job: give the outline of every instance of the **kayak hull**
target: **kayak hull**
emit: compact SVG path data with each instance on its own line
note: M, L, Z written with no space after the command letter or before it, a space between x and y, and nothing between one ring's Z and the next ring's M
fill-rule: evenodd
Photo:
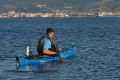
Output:
M74 55L76 51L76 46L73 47L67 50L63 51L62 50L59 54L59 56L48 57L40 58L34 58L30 59L24 58L20 58L16 59L16 63L20 66L28 65L39 64L50 62L56 61L60 60L61 57L65 59L69 57L74 56Z

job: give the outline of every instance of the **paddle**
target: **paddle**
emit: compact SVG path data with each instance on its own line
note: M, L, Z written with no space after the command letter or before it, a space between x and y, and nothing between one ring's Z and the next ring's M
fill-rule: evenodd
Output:
M63 63L65 62L64 57L61 57L60 55L60 62Z
M60 53L59 44L60 46L60 42L59 41L56 45L57 52ZM64 63L65 62L64 57L60 56L60 54L59 55L61 64L62 63Z

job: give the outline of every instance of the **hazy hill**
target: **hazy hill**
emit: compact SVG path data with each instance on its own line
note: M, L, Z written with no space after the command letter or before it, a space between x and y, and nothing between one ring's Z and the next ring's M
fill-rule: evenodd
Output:
M0 12L6 12L12 10L26 12L31 12L46 11L50 11L54 9L55 10L59 10L57 9L61 10L74 11L98 11L98 10L100 6L101 0L0 0ZM120 0L104 0L102 5L103 5L104 8L108 10L112 10L115 11L119 9L120 11Z

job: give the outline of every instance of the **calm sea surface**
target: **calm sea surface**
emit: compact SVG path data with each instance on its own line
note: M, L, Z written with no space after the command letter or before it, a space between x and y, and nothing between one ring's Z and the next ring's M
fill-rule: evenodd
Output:
M120 17L81 17L79 18L16 18L4 19L0 19L0 80L120 80ZM38 65L25 66L17 68L16 69L15 57L16 55L23 56L24 56L26 45L30 45L31 49L30 49L33 54L36 54L36 47L39 36L45 32L47 27L51 27L55 29L55 31L56 41L60 41L61 43L61 47L65 47L69 48L73 45L77 45L77 52L75 56L65 60L65 63L62 64L58 62L47 63Z

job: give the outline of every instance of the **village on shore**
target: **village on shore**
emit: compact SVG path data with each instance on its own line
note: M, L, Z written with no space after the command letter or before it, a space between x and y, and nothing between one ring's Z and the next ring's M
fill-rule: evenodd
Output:
M93 13L91 12L88 13L87 11L86 13L84 12L79 13L71 12L57 11L59 12L55 11L57 12L43 12L29 13L22 12L10 11L11 12L4 13L0 13L0 18L10 18L15 17L13 18L22 17L79 17L92 16L120 16L120 12L105 12L105 11Z

